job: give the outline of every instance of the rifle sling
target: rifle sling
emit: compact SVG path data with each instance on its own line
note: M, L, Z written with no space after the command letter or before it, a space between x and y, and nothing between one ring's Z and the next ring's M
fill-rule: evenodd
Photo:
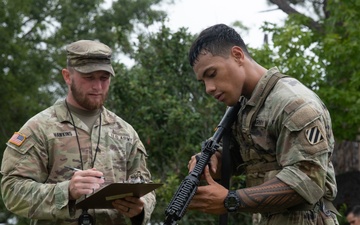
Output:
M229 148L230 142L230 135L231 129L227 129L224 134L223 137L223 143L222 160L221 175L221 179L220 184L227 189L229 189L230 176L231 166L230 167L231 160ZM219 225L227 225L228 216L228 212L219 216Z

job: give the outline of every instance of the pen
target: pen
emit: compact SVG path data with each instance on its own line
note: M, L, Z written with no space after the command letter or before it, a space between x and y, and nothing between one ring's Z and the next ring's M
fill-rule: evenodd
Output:
M73 171L82 171L82 170L77 168L66 166L64 167L67 168ZM96 176L96 178L103 179L105 179L105 177L103 176L98 177L100 176Z

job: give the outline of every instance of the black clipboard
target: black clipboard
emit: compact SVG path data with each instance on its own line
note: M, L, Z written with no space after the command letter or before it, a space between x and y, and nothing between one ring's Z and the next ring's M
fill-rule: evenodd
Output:
M146 194L150 192L163 185L164 184L158 183L112 183L100 189L94 193L81 200L76 203L76 208L97 209L110 209L114 208L112 205L112 201L123 198L128 196L141 197Z

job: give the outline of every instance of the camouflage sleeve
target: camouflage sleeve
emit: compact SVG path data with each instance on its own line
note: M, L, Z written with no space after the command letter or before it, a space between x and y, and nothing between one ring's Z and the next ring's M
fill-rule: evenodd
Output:
M29 218L47 220L57 218L70 218L68 204L68 189L69 181L65 181L55 184L44 184L47 179L47 154L42 145L41 146L29 129L23 129L17 134L26 139L21 143L8 141L3 157L1 168L3 176L1 182L2 195L5 206L12 212L18 215Z
M150 182L151 180L151 175L147 167L147 163L146 162L147 158L147 154L145 148L143 144L137 136L137 138L133 148L130 154L127 167L128 169L127 173L129 177L126 178L128 178L133 175L138 173L140 171L141 175L145 181ZM156 199L155 192L153 191L140 198L144 201L144 219L142 223L142 225L147 225L150 221L151 215L155 207L156 201Z
M323 196L326 189L326 181L329 168L329 157L332 151L332 133L329 134L329 121L321 106L310 102L306 102L294 110L288 110L295 108L290 105L284 111L289 115L283 122L284 126L281 130L277 144L277 149L278 161L284 168L276 175L279 179L286 183L311 204L315 203Z

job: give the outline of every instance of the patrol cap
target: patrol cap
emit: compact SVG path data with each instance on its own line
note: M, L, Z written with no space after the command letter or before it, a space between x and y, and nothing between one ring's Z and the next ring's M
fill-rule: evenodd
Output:
M100 71L100 70L109 72L111 75L115 76L115 74L111 62L112 50L106 45L97 41L87 40L80 40L70 44L66 46L67 56L67 65L82 73L90 73L96 71Z

